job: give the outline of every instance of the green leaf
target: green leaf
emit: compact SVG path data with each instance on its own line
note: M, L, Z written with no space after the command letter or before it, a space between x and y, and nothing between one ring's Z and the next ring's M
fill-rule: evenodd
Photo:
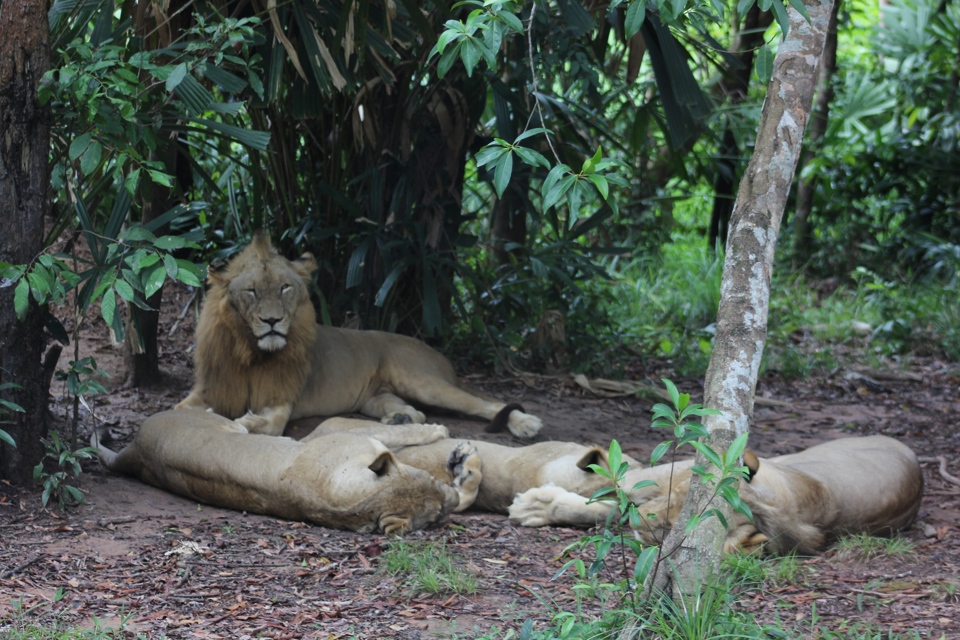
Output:
M555 205L570 189L577 180L575 175L567 175L559 181L547 195L544 201L543 207L544 211ZM575 213L571 211L571 216Z
M10 447L16 448L16 444L13 438L4 430L0 428L0 441L7 443Z
M84 153L89 145L92 137L92 133L85 133L75 138L71 143L68 154L71 161L74 161Z
M21 279L17 285L15 290L14 301L15 311L18 319L22 321L25 317L28 308L29 298L29 286L26 279Z
M176 87L183 81L187 73L187 67L186 63L182 63L174 68L166 80L166 88L167 92L173 92Z
M163 236L155 240L153 244L157 248L165 251L169 251L184 248L188 246L188 241L183 238L176 236L171 236Z
M508 149L491 142L491 144L481 149L475 156L477 166L483 166L488 163L498 161L501 156L510 153L510 149Z
M689 443L699 452L710 461L710 463L719 469L723 468L721 457L713 449L703 442L694 441Z
M550 166L549 162L543 155L536 151L528 148L516 146L512 149L520 157L522 161L531 166L539 166L545 168L549 168Z
M625 23L625 34L627 38L634 36L640 29L644 21L646 13L646 0L633 0L626 12Z
M157 184L167 187L172 187L172 177L169 175L160 171L148 170L148 173L152 181Z
M773 0L771 4L771 9L777 22L781 29L781 40L787 37L790 26L788 13L782 0Z
M809 24L811 20L804 3L800 0L788 0L790 3Z
M167 275L172 279L177 279L179 268L177 264L176 260L172 254L166 254L162 257Z
M766 84L770 82L773 70L774 55L768 45L764 44L759 49L756 56L755 69L758 76L762 83Z
M165 279L166 273L165 267L158 265L151 269L149 273L144 278L144 297L149 298L161 288Z
M638 556L634 569L634 578L640 584L644 583L652 568L658 552L659 548L655 546L645 548Z
M588 176L588 178L596 187L604 200L608 200L609 190L609 186L605 177L598 174L593 174Z
M726 458L728 462L738 461L743 453L747 444L749 433L743 433L734 440L734 441L730 446L726 453Z
M96 170L100 163L102 156L102 147L100 143L94 140L88 146L82 155L80 165L81 171L84 175L89 176Z
M512 174L513 162L513 154L508 152L497 165L494 177L494 186L497 193L498 197L502 197L505 190L509 183Z
M108 326L112 326L113 324L116 307L116 298L112 289L104 293L101 305L101 315Z
M130 195L131 197L134 196L139 182L141 170L140 168L136 168L125 177L124 183L124 187Z
M658 483L653 480L648 479L646 480L642 480L638 482L629 490L631 493L645 488L652 487L657 487Z
M117 279L114 284L114 289L119 296L128 302L132 302L134 298L134 292L133 288L130 284L123 280Z
M177 279L189 286L197 287L201 286L204 275L201 267L187 260L181 259L176 260L178 268Z
M737 13L741 16L745 16L746 14L756 1L757 0L738 0L737 9Z
M672 444L672 441L663 441L658 445L651 454L651 467L657 464L669 450Z
M478 43L472 40L468 40L463 42L461 49L461 58L467 73L468 77L472 77L472 72L482 56L483 53Z
M671 380L664 378L662 380L666 388L671 399L672 403L674 407L679 407L679 393L675 385Z
M497 14L498 18L512 30L521 34L523 33L523 25L519 18L513 14L507 11L502 11Z

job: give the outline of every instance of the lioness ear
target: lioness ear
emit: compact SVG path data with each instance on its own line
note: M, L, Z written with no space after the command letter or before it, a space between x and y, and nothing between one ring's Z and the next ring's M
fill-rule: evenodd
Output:
M314 273L319 268L312 253L306 252L296 260L291 262L294 269L303 279L308 281L311 280Z
M748 468L748 474L747 481L750 482L758 471L759 467L759 460L756 454L751 450L748 449L744 451L743 458L745 466Z
M398 470L397 462L393 455L390 451L384 451L378 455L368 467L372 471L380 478Z
M210 286L225 285L227 284L227 280L225 276L226 268L226 264L215 265L210 264L207 269L207 281Z
M589 473L593 473L593 469L590 469L590 465L593 464L609 470L609 464L606 451L597 446L590 448L587 452L577 463L577 467Z

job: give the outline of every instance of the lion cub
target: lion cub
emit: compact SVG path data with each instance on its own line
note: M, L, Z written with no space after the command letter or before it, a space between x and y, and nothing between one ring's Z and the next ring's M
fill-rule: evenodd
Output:
M196 330L195 383L191 393L176 408L208 408L237 422L250 432L279 436L290 419L358 412L388 422L424 422L425 415L407 402L414 402L493 420L491 431L504 427L495 420L508 405L461 387L449 360L417 339L385 332L342 329L318 325L307 290L317 264L309 252L292 262L279 255L263 232L256 235L252 243L220 270L208 272L209 291ZM511 406L508 415L499 416L511 433L520 437L533 437L542 427L540 419Z

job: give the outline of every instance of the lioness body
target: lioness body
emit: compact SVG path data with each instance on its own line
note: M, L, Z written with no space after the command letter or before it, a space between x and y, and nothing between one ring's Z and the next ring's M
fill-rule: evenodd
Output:
M378 529L390 534L426 527L453 510L459 502L456 490L434 480L427 472L399 463L382 443L366 436L352 433L331 434L305 443L286 438L243 433L234 422L208 411L166 411L146 419L133 441L117 454L94 441L104 464L113 471L138 477L144 482L208 504L364 532ZM418 425L433 428L421 441L429 442L446 434L445 428L434 425Z
M884 435L834 440L818 445L798 453L766 459L758 458L750 452L745 458L753 474L750 482L741 482L740 495L756 516L753 525L739 514L730 523L730 536L740 544L749 546L763 541L771 552L782 553L795 549L803 553L815 553L843 533L890 534L911 524L919 508L923 485L921 471L915 454L905 445ZM659 482L661 489L645 489L643 496L631 496L644 518L637 532L646 543L657 544L679 514L691 478L690 461L674 467L673 489L667 494L665 481L671 472L668 465L628 471L627 487L642 479L653 479ZM559 486L535 488L519 496L510 508L511 519L528 526L551 524L592 525L606 517L611 507L603 503L588 504L586 498Z
M235 420L250 432L281 435L288 420L312 416L327 416L357 411L386 422L402 418L415 423L424 423L424 415L407 401L447 409L492 420L507 405L460 387L451 363L439 353L413 338L376 331L358 331L318 325L306 286L317 264L309 253L292 262L280 256L261 234L220 272L209 272L210 289L197 326L194 389L176 408L212 408L216 413ZM540 431L541 421L516 409L507 416L506 425L515 436L528 437Z

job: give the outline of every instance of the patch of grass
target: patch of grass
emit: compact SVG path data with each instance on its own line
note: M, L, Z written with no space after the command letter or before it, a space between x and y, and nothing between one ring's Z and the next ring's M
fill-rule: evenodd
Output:
M473 573L463 568L447 550L443 543L427 542L421 543L402 541L392 542L380 557L380 564L383 571L391 575L404 575L404 583L415 591L434 594L451 592L462 595L475 593L477 589L476 579Z
M117 640L133 637L125 628L130 616L121 617L118 627L105 626L97 617L93 617L86 627L64 624L56 613L45 612L38 616L41 610L51 604L47 602L26 609L22 599L13 601L13 612L8 616L0 620L0 637L4 640ZM61 600L67 593L59 589L54 596L53 603ZM28 621L28 617L37 617L40 619ZM136 635L137 640L145 637L141 635Z
M932 593L935 598L944 600L950 602L956 602L960 601L960 582L953 580L943 580L932 585Z
M770 578L772 566L770 562L757 555L736 553L738 554L726 554L722 560L722 567L732 575L746 584L760 586Z
M912 555L915 551L915 544L899 535L887 538L867 535L868 534L855 534L845 536L839 539L834 546L840 556L852 556L867 559L879 555L899 556Z

